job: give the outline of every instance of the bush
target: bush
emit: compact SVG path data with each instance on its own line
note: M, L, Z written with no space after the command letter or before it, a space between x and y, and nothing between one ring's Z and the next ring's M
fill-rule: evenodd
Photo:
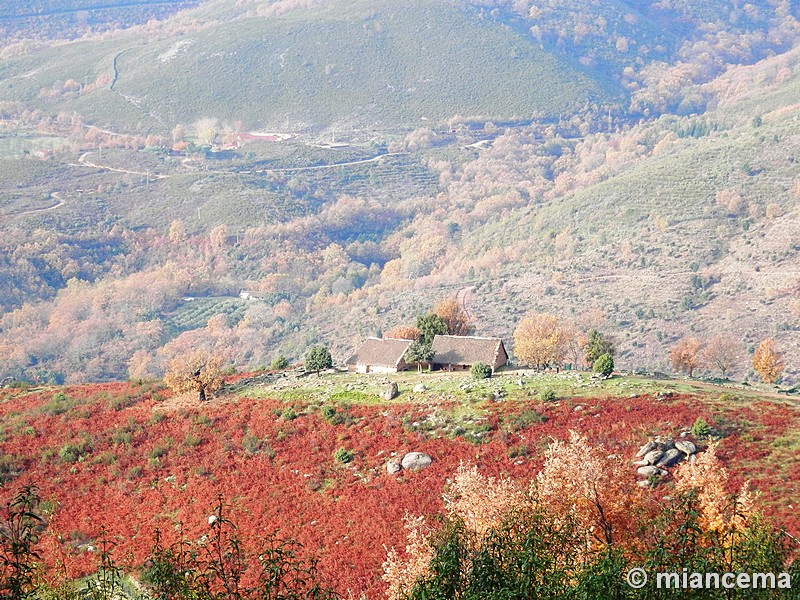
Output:
M608 378L612 373L614 369L614 363L613 358L610 353L605 353L596 359L593 366L593 371L600 374Z
M691 430L692 435L696 438L701 438L709 436L711 432L710 426L708 424L702 417L698 417L692 427Z
M492 370L490 366L482 362L478 362L473 364L470 371L473 379L478 380L487 379L492 376Z
M272 361L270 366L271 370L281 370L286 369L289 365L289 361L284 355L278 354Z
M338 448L333 455L335 461L341 464L346 464L352 462L354 457L353 453L342 447Z
M286 421L291 421L295 419L299 416L297 412L291 407L286 407L281 414L281 418Z
M541 399L544 401L551 402L556 400L557 396L554 390L549 388L544 390L541 394Z

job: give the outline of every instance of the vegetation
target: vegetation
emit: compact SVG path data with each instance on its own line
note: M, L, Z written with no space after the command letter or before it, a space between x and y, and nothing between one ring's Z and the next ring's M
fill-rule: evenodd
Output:
M730 498L723 489L728 476L711 448L700 456L696 464L684 464L676 473L676 498L655 507L624 478L618 461L573 432L569 442L556 442L549 447L544 467L530 486L507 478L486 477L473 467L461 465L445 498L446 521L439 528L422 518L407 518L408 542L405 559L391 548L383 568L389 598L529 598L533 588L539 597L562 599L579 597L630 598L667 598L675 591L663 592L654 581L636 589L619 576L636 567L650 574L676 572L703 579L705 573L750 572L774 572L777 588L788 589L797 568L786 566L793 549L789 540L756 512L746 487ZM728 590L711 586L702 597L729 598ZM788 591L765 591L771 597L790 597Z
M312 346L307 350L305 357L305 368L306 372L314 372L318 374L321 371L332 367L332 358L329 349L324 346Z
M753 367L759 374L766 383L773 384L779 379L784 369L784 362L781 354L776 351L774 339L770 338L763 341L756 350L753 357Z
M478 380L487 379L492 376L492 368L488 365L482 362L478 362L473 364L470 370L473 379Z
M614 369L614 364L613 357L610 353L606 353L599 356L593 363L593 371L606 377L610 376Z
M164 383L177 393L182 393L192 391L197 392L200 401L207 401L207 395L220 389L223 384L221 372L221 362L219 358L204 351L197 351L188 356L177 357L169 364Z

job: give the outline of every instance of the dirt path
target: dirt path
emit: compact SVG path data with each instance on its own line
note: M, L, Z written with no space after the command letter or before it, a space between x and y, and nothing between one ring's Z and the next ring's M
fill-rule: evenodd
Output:
M164 179L169 178L172 176L161 174L123 169L122 169L101 165L88 161L87 158L91 152L86 152L81 155L78 162L80 166L98 169L108 171L134 175L155 179Z
M0 218L10 218L50 211L55 210L66 204L66 200L61 197L59 192L54 192L50 195L57 200L57 203L51 206L41 208L31 209L11 213L7 215L0 216Z
M320 170L359 165L367 164L380 161L385 158L395 156L408 155L408 152L396 152L378 155L372 158L325 165L317 165L302 167L293 167L269 169L249 170L238 171L237 174L255 174L278 173L284 173L306 171ZM210 171L206 171L209 172L224 174L233 174L232 172Z

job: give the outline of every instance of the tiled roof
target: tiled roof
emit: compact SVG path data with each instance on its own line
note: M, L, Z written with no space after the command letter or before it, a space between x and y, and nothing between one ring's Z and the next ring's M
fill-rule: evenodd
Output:
M368 338L348 360L346 364L351 365L363 364L368 365L390 367L396 367L401 361L405 352L412 342L411 340L392 339Z
M432 347L434 355L432 360L434 364L470 365L481 362L491 366L495 364L502 342L501 338L493 338L465 336L435 335Z

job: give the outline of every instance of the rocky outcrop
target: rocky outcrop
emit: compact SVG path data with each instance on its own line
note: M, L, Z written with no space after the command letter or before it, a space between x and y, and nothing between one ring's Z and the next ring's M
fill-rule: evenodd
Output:
M697 451L695 444L688 440L679 440L675 441L669 438L657 437L643 445L636 454L637 460L633 461L633 465L637 467L637 474L645 479L638 482L641 487L647 487L654 484L657 479L668 476L668 469L677 465L683 460L692 458Z

